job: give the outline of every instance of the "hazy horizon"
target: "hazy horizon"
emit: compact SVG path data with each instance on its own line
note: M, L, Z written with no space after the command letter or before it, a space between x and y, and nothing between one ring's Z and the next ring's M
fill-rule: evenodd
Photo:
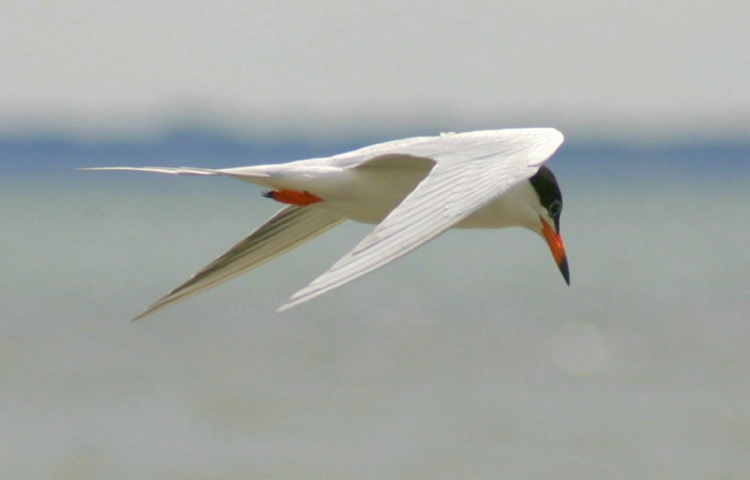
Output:
M369 132L397 138L411 129L460 131L521 126L552 126L569 135L656 139L683 135L722 138L745 137L750 131L750 32L744 20L750 16L750 3L731 0L718 4L653 1L633 2L501 2L474 0L460 4L420 1L404 4L364 1L301 2L136 2L90 5L72 0L11 3L0 20L0 132L60 131L88 138L126 134L149 137L156 130L196 119L239 134L263 137L290 133L295 136L361 135Z

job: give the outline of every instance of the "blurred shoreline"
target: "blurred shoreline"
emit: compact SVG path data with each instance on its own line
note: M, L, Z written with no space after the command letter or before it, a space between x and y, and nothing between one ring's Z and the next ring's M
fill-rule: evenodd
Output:
M186 158L200 159L200 167L219 168L266 163L273 163L328 156L396 138L371 135L338 136L334 135L318 139L280 135L263 139L242 138L220 130L207 128L177 128L148 139L137 137L111 137L86 140L70 135L48 133L26 134L0 134L0 168L4 175L34 175L49 172L61 173L77 168L93 166L111 166L123 164L150 165L157 161L166 166L181 166ZM730 167L736 174L736 168L750 173L750 139L738 138L725 140L687 136L680 140L666 138L661 141L592 140L568 136L564 144L551 161L565 169L564 163L575 159L577 172L602 173L601 166L622 165L622 159L627 159L629 165L653 164L678 166L686 172L702 174ZM418 135L433 135L440 132L421 131L404 134L401 138Z

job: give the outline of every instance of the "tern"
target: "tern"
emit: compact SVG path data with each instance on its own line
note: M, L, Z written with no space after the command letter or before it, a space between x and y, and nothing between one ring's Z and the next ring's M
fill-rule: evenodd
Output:
M136 320L202 292L257 267L324 232L347 219L377 225L372 232L324 273L290 298L278 311L285 310L337 288L374 271L411 252L451 228L500 228L518 226L534 231L545 240L566 283L570 284L567 258L560 232L560 217L563 205L561 192L554 174L543 164L563 143L563 135L554 128L525 128L452 133L385 142L334 156L276 164L221 169L149 167L96 167L82 170L141 171L182 175L227 176L265 187L263 196L285 204L283 208L243 240L137 316Z

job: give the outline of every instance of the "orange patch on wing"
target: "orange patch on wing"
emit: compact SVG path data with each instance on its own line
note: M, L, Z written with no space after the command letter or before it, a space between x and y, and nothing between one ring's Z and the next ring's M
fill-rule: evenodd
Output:
M290 190L272 190L274 191L265 192L263 195L279 202L299 206L305 206L322 201L322 199L308 192L304 191L302 192Z

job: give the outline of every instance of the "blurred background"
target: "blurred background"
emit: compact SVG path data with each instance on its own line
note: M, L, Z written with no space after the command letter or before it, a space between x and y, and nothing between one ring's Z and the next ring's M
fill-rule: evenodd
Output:
M255 1L111 2L10 0L0 16L0 432L0 475L4 478L116 479L283 478L744 479L750 477L750 230L743 210L750 202L750 29L750 3L650 1L286 2ZM227 167L327 156L381 141L448 131L555 126L567 140L550 162L566 198L562 221L573 285L566 288L542 240L525 231L453 231L369 277L280 315L274 310L352 247L371 227L350 222L241 278L133 324L128 320L242 238L279 208L252 186L229 179L76 171L77 167L127 165Z

